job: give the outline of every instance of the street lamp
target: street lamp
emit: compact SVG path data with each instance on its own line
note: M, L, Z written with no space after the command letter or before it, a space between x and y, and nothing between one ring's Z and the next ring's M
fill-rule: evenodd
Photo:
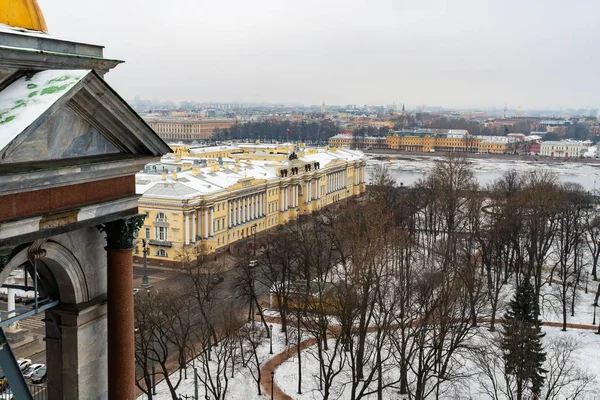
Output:
M270 333L270 353L272 356L273 352L272 339L273 335L272 334L273 330L273 326L271 323L269 327Z
M256 237L257 225L256 223L250 228L252 229L253 239L253 256L257 255L256 254Z
M147 264L147 256L149 249L147 245L146 239L142 239L142 243L143 261L143 272L142 283L142 287L144 287L148 286Z
M249 270L251 281L251 288L250 309L252 326L253 330L255 326L254 305L254 297L255 295L254 290L255 292L254 285L254 278L252 270L257 266L257 260L251 260L249 264Z
M271 400L274 400L274 371L275 370L271 371L271 379L272 377L271 384Z
M595 325L596 323L596 311L597 305L596 301L593 305L594 309L593 316L593 323L591 324Z

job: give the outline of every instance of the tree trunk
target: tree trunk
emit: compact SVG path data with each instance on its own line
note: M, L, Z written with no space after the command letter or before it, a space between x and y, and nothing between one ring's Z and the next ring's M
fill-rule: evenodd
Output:
M300 316L298 313L297 332L297 344L298 366L298 388L297 392L298 394L302 394L302 371L301 350L301 345L300 347L301 341L300 320Z

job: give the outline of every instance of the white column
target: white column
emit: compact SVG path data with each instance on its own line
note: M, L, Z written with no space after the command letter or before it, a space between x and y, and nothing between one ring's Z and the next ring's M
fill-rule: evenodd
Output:
M235 199L231 201L231 227L235 226L236 222L236 215L235 206L235 204L236 206Z
M255 219L258 218L259 214L258 213L258 208L259 198L258 194L255 194L253 195L254 199L254 217Z
M210 210L210 236L214 236L214 208L213 206Z
M290 197L289 189L289 186L288 185L285 189L285 208L286 210L289 209L290 202L289 204Z
M280 189L279 192L279 202L280 210L278 211L282 211L284 206L284 196L283 189Z
M204 230L203 234L205 238L208 238L209 234L209 228L208 224L209 222L208 213L208 209L205 208L204 215Z
M240 224L243 224L245 221L245 198L243 197L241 198L240 199Z
M196 242L196 235L197 237L196 228L196 210L194 210L192 214L192 239L191 237L192 242Z
M242 223L242 201L240 197L237 201L237 209L236 224L239 225Z
M185 213L185 244L188 245L189 245L190 241L189 239L190 233L189 228L189 214L187 213Z
M247 196L245 198L245 206L244 210L245 212L245 216L244 221L247 222L250 220L250 198L251 197Z
M7 306L7 311L9 312L8 317L9 318L16 316L14 312L15 308L15 301L16 289L7 288L8 303Z
M263 194L263 200L262 204L263 208L263 215L266 215L267 213L267 195L266 190Z

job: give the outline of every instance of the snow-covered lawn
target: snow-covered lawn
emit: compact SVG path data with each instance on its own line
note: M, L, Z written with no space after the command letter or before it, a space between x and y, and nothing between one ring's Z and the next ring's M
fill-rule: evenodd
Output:
M234 377L230 378L226 398L245 400L264 399L268 395L263 392L263 396L258 396L257 384L253 378L248 368L244 368L240 363L235 368ZM273 324L273 355L269 354L270 348L268 339L264 339L261 345L256 349L261 366L268 360L279 353L283 352L286 348L284 335L281 331L281 325L277 324ZM184 398L186 394L192 400L195 393L195 388L193 363L190 363L187 369L187 379L183 380L176 393ZM157 385L156 395L154 398L160 400L164 400L172 398L166 383L163 381ZM199 380L199 398L204 399L205 393L205 388ZM256 323L256 329L265 329L260 323ZM146 395L141 395L138 400L146 399ZM290 342L290 347L294 344ZM230 371L229 366L226 370Z
M577 367L594 376L594 379L587 388L586 394L579 397L581 399L594 399L596 393L600 393L600 366L597 361L598 354L600 354L600 337L590 330L571 329L563 333L560 328L544 327L543 330L546 334L543 340L545 346L558 339L563 338L570 342L575 343L577 348L573 354L572 360ZM298 359L296 355L289 359L278 368L275 375L275 383L294 399L305 400L322 399L324 395L318 390L319 374L319 365L315 355L314 349L307 349L302 352L302 394L297 394ZM463 372L466 377L459 381L449 383L444 385L443 393L450 398L479 399L490 398L484 394L483 384L489 386L488 382L484 380L480 382L476 373L476 365L471 361L463 359ZM349 384L345 386L341 383L351 381L347 370L335 378L338 383L336 395L331 398L348 399ZM485 340L490 340L492 335L486 328L482 327L473 344L485 345ZM383 399L403 399L396 388L386 388L384 392ZM498 381L502 383L501 368L496 371ZM365 397L369 399L377 399L377 394Z

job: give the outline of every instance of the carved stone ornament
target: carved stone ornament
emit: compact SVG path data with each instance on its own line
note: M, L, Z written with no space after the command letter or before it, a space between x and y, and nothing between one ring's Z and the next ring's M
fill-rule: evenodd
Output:
M128 250L133 248L133 242L136 232L143 226L145 215L141 214L130 218L117 220L98 226L99 230L106 233L107 249L120 250Z

